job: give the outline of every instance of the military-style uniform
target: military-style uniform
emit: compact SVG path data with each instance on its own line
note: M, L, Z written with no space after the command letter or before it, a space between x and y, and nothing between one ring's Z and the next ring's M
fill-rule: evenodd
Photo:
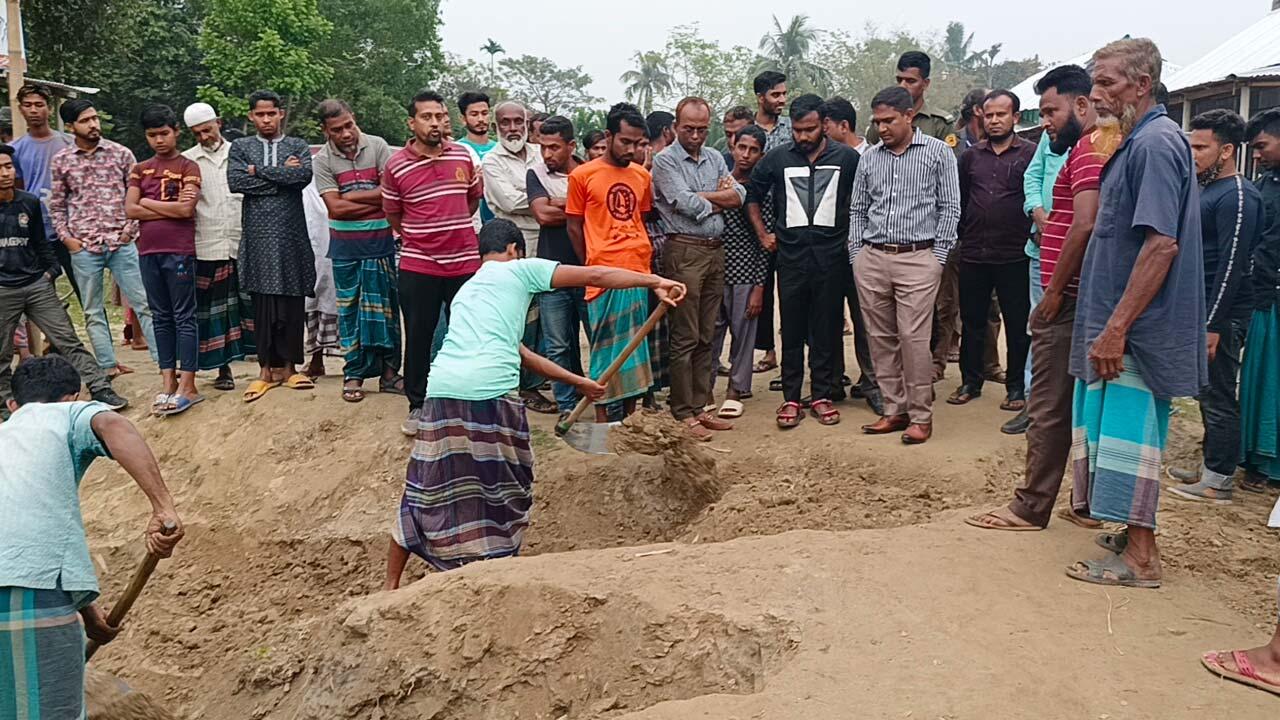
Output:
M948 116L932 112L926 102L916 114L913 120L913 126L926 135L941 140L956 151L957 157L962 153L965 148L957 133L953 119ZM873 122L865 134L867 141L873 144L879 142L878 132Z

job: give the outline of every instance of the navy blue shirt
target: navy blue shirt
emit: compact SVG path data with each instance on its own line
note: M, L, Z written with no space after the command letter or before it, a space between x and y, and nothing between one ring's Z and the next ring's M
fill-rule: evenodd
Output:
M1103 170L1096 223L1083 261L1069 370L1073 376L1091 383L1100 379L1088 359L1089 350L1106 325L1125 290L1149 230L1176 239L1178 250L1160 290L1128 331L1126 352L1134 359L1136 370L1157 398L1196 396L1208 381L1205 330L1205 292L1198 184L1189 143L1178 124L1169 118L1163 105L1157 105L1142 117Z
M1261 196L1256 187L1238 174L1214 181L1203 187L1200 194L1207 312L1206 327L1209 332L1224 334L1229 332L1233 321L1247 321L1252 312L1251 290L1249 281L1251 258L1261 232L1263 217Z
M1280 169L1274 169L1267 172L1258 180L1257 187L1261 195L1264 209L1263 231L1253 256L1252 293L1255 310L1268 310L1280 301Z

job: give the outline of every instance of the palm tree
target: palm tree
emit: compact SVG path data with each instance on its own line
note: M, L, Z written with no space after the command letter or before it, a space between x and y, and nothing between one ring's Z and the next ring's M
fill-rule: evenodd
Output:
M666 58L659 52L650 51L642 53L637 51L634 56L636 69L626 71L620 77L620 81L626 84L625 94L629 101L637 102L646 115L652 111L654 99L672 91L673 79L667 68Z
M494 60L496 55L500 53L505 54L505 49L497 42L490 37L486 43L479 48L490 55L489 66L489 85L493 87L495 78Z
M807 15L794 15L784 29L777 17L773 16L774 30L764 35L759 42L760 57L755 71L773 69L783 73L795 83L806 89L824 93L830 85L831 71L809 59L821 31L811 26Z
M960 69L970 69L978 58L978 53L973 53L971 48L974 37L973 33L966 34L966 29L963 23L956 21L951 21L946 27L944 39L943 61L947 64Z

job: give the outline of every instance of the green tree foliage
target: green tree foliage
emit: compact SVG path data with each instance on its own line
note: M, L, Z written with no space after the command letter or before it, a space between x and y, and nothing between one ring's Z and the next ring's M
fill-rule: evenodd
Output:
M319 13L316 0L208 0L199 45L203 52L212 83L199 87L199 98L213 105L225 117L241 117L248 111L246 96L257 88L272 89L284 98L287 109L292 110L326 87L333 76L333 70L317 56L321 46L330 36L334 25ZM293 118L292 125L299 126L301 118ZM309 134L314 135L314 123Z
M807 15L794 15L785 27L773 16L774 28L759 40L760 57L757 62L756 71L775 70L787 75L789 89L794 89L797 93L812 92L825 95L833 82L830 70L812 59L822 31L811 26Z
M515 58L505 58L500 61L502 83L509 91L511 96L527 103L532 109L555 113L601 102L601 98L594 97L586 90L592 79L580 66L561 68L548 58L525 54Z
M754 97L751 91L751 78L743 76L743 69L751 67L755 54L747 47L737 46L727 49L712 41L706 39L697 24L676 26L670 33L663 52L671 79L671 92L661 99L663 103L673 107L682 97L695 96L705 98L717 114L737 104L754 105Z
M333 71L332 80L316 95L341 98L353 107L363 130L398 144L407 140L405 102L421 88L438 84L445 74L445 61L439 40L439 0L319 0L318 9L333 25L332 33L317 49L317 57Z
M101 92L93 97L100 113L110 119L110 137L133 148L141 157L150 154L137 119L145 105L156 103L169 104L179 113L195 99L196 88L209 79L197 43L200 3L181 0L151 0L147 3L127 0L62 0L58 2L25 2L22 7L30 76L76 85L100 88ZM77 32L69 32L68 18L75 18Z
M655 98L671 94L673 86L672 76L667 69L667 59L661 52L635 52L634 59L636 67L623 73L620 77L620 81L626 84L625 93L627 100L638 104L644 114L650 113L653 109Z

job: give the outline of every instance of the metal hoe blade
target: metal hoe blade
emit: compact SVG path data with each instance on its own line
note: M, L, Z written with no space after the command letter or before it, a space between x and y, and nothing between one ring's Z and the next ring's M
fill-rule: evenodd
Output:
M565 431L557 433L569 446L581 452L598 455L605 455L614 454L610 449L608 443L608 436L611 428L620 424L616 422L608 423L594 423L576 422Z

